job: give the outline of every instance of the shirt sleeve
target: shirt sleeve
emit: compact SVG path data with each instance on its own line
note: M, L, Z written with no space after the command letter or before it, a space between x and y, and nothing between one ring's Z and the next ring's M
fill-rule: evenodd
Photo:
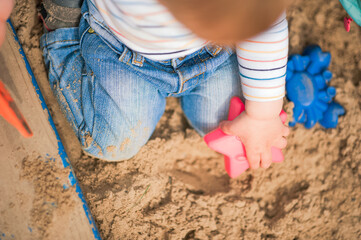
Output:
M246 99L249 100L261 102L271 101L283 98L285 94L285 83L288 53L288 24L285 12L280 17L269 29L255 37L244 41L244 42L237 44L237 55L241 80L243 94Z

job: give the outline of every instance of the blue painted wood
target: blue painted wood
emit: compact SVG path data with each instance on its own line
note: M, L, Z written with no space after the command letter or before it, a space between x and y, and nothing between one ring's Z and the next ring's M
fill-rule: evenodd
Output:
M48 112L48 121L52 128L56 136L58 148L58 153L62 161L63 167L70 169L69 180L72 187L75 187L78 196L82 203L83 209L93 233L95 240L101 240L100 234L97 228L94 220L92 216L89 208L86 202L78 181L77 180L73 172L74 172L65 150L53 121L38 84L32 71L30 65L22 48L18 38L15 29L9 19L8 22L11 27L13 34L14 38L19 45L19 52L25 62L26 68L31 78L32 83L39 99L42 107L44 111Z

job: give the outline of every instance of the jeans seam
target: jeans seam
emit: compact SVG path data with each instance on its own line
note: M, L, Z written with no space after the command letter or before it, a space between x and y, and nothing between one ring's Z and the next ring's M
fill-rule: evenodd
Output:
M209 56L209 57L205 59L201 59L198 53L197 56L202 63L212 58L213 58L213 56ZM211 54L207 52L209 55Z
M202 60L201 58L201 61L202 63L214 57L212 56L211 56L207 58Z
M123 58L124 59L126 54L128 51L127 47L126 49L125 47L124 50L122 54L120 56L118 60L121 62L123 62Z
M70 40L62 40L54 41L50 43L47 43L49 41L46 40L46 47L48 47L52 45L57 43L70 42L74 41L75 42L79 42L79 40L77 39L72 40L74 39Z
M175 70L174 69L170 70L171 71L161 69L152 64L151 67L153 67L159 70L159 71L163 71L169 73L175 73ZM146 62L146 59L145 60Z
M205 65L205 71L196 75L192 77L187 79L187 80L184 81L182 85L184 84L191 79L195 78L203 74L206 74L204 73L207 71L207 67L206 63L202 63ZM197 85L199 81L198 79L197 82L193 85ZM189 88L186 89L182 91L183 92L189 89ZM203 75L203 79L204 79L204 75Z
M99 27L100 27L107 31L107 32L115 37L114 35L108 27L97 20L94 16L94 15L89 12L88 13L92 19L96 22L97 25L98 23Z
M201 75L202 74L204 74L204 72L198 74L194 76L192 76L192 77L187 79L183 81L183 84L194 78L195 78Z
M181 93L185 92L186 91L192 87L198 84L199 82L199 78L198 80L197 78L196 83L189 87L185 89L183 89ZM203 73L200 74L196 76L200 76L201 74L205 74ZM189 80L191 79L189 79L185 82L183 83L185 83Z
M92 97L91 101L94 109L96 109L95 102L94 103L95 91L95 75L92 69L90 69L90 66L89 68L91 72L91 75L89 76L89 72L87 70L87 75L89 78L90 77L92 85L92 90L91 99ZM95 117L96 115L94 110L93 122L93 126L90 126L93 128L91 129L93 134L92 133L92 137L94 133L95 121ZM94 139L93 140L94 142Z
M122 51L120 51L114 48L109 42L104 39L106 38L104 38L99 34L95 33L101 40L104 44L105 44L115 53L119 55L123 54L122 53ZM124 45L123 47L123 52L124 50Z
M65 100L65 97L60 89L60 77L59 76L56 72L54 68L53 64L49 64L49 66L52 70L53 73L56 77L56 79L59 79L59 81L57 81L57 85L56 98L59 98L58 103L61 103L63 101L60 101L59 97L60 93ZM78 126L75 123L75 119L74 114L70 111L71 113L71 119L72 119L71 123L73 126L74 130L76 129L77 131L74 132L78 132ZM54 63L53 59L50 55L49 53L46 55L52 60L49 62ZM70 108L69 105L66 100L65 102L67 106L65 107L67 108L70 110ZM60 106L63 113L64 114L67 116L68 116L63 109L64 108ZM54 89L51 90L54 92ZM48 52L48 50L46 51ZM60 105L62 104L58 104ZM50 74L50 71L49 72ZM53 86L52 87L53 89Z
M207 52L213 57L216 57L221 51L222 50L225 48L221 47L220 47L216 45L209 46L211 45L208 45L205 47ZM214 52L214 50L216 46L216 50ZM210 48L211 46L212 48L212 49Z
M132 68L127 70L136 70L133 72L132 73L137 75L139 77L143 79L146 75L140 72L139 71L134 65L130 63L130 59L132 58L129 58L128 62L121 62L127 66L128 68ZM146 79L148 78L145 78L145 81L149 82L152 83ZM158 91L159 89L152 84Z
M227 50L229 49L225 48L224 49L229 55L229 56L233 55Z
M139 75L139 73L138 69L132 64L130 62L131 58L129 58L128 62L125 62L126 65L136 71L132 73L134 73L140 77L142 77L141 74L144 75L146 75L141 73Z
M140 61L138 61L135 59L133 59L134 62L141 65L144 63ZM141 67L140 65L139 67Z
M132 64L137 66L139 67L143 67L144 61L145 60L143 56L140 55L140 56L143 61L139 61L137 60L138 56L138 53L134 52L133 53L132 60Z
M139 71L134 65L130 63L131 58L129 58L128 62L121 62L124 63L129 67L127 68L131 68L131 69L136 71L132 72L141 78L144 78L142 77L147 76L143 73L139 72ZM156 86L155 88L158 90L159 90ZM152 67L154 67L153 64ZM146 81L150 82L147 80L146 80ZM154 86L153 83L152 85ZM147 77L146 79L148 79ZM174 74L174 71L173 72Z
M183 76L180 70L177 70L178 75L180 75L181 81L181 85L179 91L176 93L179 94L183 92L184 81L183 83Z
M126 63L127 65L131 66L135 69L137 69L133 66L134 65L130 63L130 62L132 58L131 56Z
M104 25L100 22L90 13L88 13L100 28L104 29L106 31L115 38L117 38L109 29L109 28ZM118 54L121 55L122 52L117 50L107 41L99 34L98 34L95 32L98 37L99 35L99 37L102 41L103 42L113 51ZM117 40L119 43L123 45L123 52L124 50L124 44ZM86 29L92 28L91 27L88 21L89 28ZM87 32L87 31L88 30L84 31Z
M85 36L85 35L91 27L90 28L90 24L84 31L81 35L79 42L80 47L82 50L83 40ZM84 20L86 21L85 18Z

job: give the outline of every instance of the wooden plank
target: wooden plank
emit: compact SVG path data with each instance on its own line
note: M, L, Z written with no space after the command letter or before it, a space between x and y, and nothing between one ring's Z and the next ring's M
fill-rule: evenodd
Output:
M63 147L29 66L15 35L13 28L8 23L7 35L6 39L0 50L0 78L5 84L34 133L34 137L27 139L23 138L17 131L0 117L0 240L9 239L100 239L99 234L80 189L79 185L74 177L72 170Z

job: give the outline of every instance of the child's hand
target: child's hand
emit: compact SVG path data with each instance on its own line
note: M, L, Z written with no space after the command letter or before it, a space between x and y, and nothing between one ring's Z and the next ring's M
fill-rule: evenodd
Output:
M278 101L263 103L246 101L246 110L232 121L221 122L220 127L226 134L238 136L245 146L248 160L251 168L255 169L260 166L263 168L267 168L272 164L271 146L282 149L286 147L287 143L286 137L289 133L289 128L283 124L279 115L282 105L282 100L276 100Z
M5 38L6 26L6 21L10 14L14 3L13 0L0 0L0 46L1 46Z

